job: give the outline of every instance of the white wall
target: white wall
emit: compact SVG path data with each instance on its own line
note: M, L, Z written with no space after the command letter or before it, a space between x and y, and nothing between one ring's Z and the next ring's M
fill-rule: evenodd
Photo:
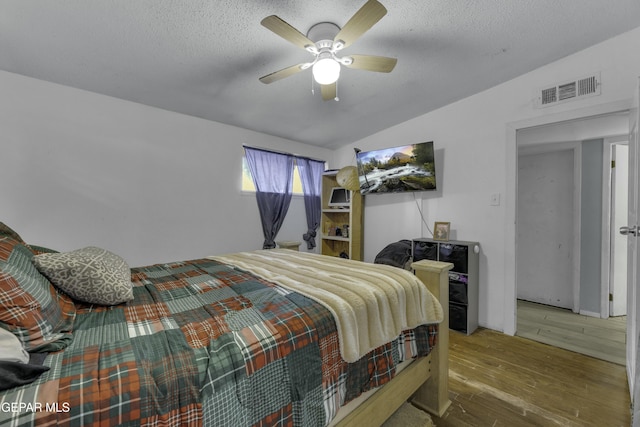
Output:
M636 78L640 73L640 28L638 28L488 90L372 135L337 151L335 168L352 162L354 146L366 150L431 140L442 153L436 167L441 194L426 193L422 206L429 223L436 221L451 221L453 237L462 240L477 240L481 243L479 321L482 326L513 333L515 306L515 233L514 228L516 159L515 132L510 136L513 126L526 128L526 123L544 122L547 117L574 117L567 112L587 110L595 106L613 103L627 103L636 85ZM410 195L404 197L378 195L365 197L365 259L371 261L386 244L404 238L418 237L421 229L416 212L415 203ZM601 71L602 95L537 110L533 105L534 90L556 82L578 78L595 71ZM490 206L490 198L493 193L501 193L501 206ZM395 221L400 212L406 223Z
M242 143L330 160L331 151L230 126L0 71L0 151L1 155L0 184L0 220L18 231L26 241L64 251L88 245L102 246L121 255L132 265L190 259L213 254L261 248L263 240L255 196L240 192ZM306 229L303 199L295 196L278 240L300 240Z
M602 275L602 262L601 258L603 245L602 233L603 213L603 139L583 141L581 145L582 157L580 224L581 228L580 239L580 312L588 313L596 316L600 314L600 302Z

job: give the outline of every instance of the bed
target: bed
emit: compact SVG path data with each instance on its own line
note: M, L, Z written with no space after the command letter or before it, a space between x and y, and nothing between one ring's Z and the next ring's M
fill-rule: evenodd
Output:
M448 344L446 301L437 302L436 296L446 300L447 263L421 262L416 265L416 276L397 268L286 250L263 250L133 268L125 267L130 288L114 288L111 267L122 270L123 260L108 251L91 247L65 254L26 244L16 232L0 223L0 328L11 333L29 353L29 361L0 363L0 374L16 379L17 384L0 384L0 426L61 425L213 425L228 426L258 425L325 426L340 413L340 425L379 425L412 395L414 404L441 416L448 404L446 348ZM67 262L85 256L103 262L92 294L71 284ZM344 417L345 405L376 391ZM369 277L374 289L355 291ZM414 361L396 376L397 368L404 360Z

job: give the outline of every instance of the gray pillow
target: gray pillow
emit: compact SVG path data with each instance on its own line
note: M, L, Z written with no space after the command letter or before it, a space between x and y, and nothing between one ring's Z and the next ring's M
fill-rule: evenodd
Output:
M9 331L0 327L0 349L3 349L0 353L0 361L12 362L27 363L29 360L29 355L23 347L19 339Z
M133 294L130 269L124 259L104 249L93 247L87 247L70 252L38 254L33 257L34 263L39 271L49 279L53 285L57 287L76 300L92 304L109 305L116 305L133 299Z

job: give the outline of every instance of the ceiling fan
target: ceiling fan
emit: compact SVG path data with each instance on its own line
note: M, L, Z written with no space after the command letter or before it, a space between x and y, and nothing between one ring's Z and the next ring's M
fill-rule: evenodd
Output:
M352 17L342 28L333 23L323 22L315 25L310 28L306 36L276 15L268 16L261 21L262 25L291 43L306 50L315 56L311 62L297 64L269 74L258 79L263 83L268 84L290 76L312 67L314 80L321 85L321 92L323 100L337 99L337 81L339 77L341 65L354 69L388 73L393 70L397 62L396 58L366 55L351 55L338 57L336 53L349 46L367 31L387 13L386 8L376 0L368 0Z

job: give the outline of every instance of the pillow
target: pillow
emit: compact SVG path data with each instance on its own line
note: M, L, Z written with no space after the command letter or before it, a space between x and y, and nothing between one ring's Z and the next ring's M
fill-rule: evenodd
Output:
M14 239L18 243L23 245L35 253L30 245L25 242L19 234L4 223L0 222L0 237L8 237Z
M402 268L407 270L411 270L412 254L412 242L409 240L400 240L402 241L395 242L388 245L379 252L374 259L374 264L384 264Z
M49 253L36 255L33 259L38 270L47 277L57 287L73 298L86 303L105 305L116 305L133 299L133 293L130 269L124 259L104 249L93 247L86 247L75 251L63 253Z
M0 327L8 330L21 341L26 351L33 352L56 351L66 347L72 339L72 331L76 313L75 306L70 298L57 292L52 285L32 264L33 252L22 243L6 235L0 237Z
M0 223L0 236L5 236L10 237L19 242L20 243L24 243L23 239L19 236L19 234L5 224L1 222Z
M44 253L58 253L58 251L53 249L41 246L30 244L29 247L35 255L41 254Z
M10 362L0 361L0 392L15 387L32 383L44 372L49 371L51 367L39 365L26 364L15 362Z
M29 354L25 351L21 342L17 337L7 330L0 328L0 348L2 349L2 353L0 353L0 361L27 363L29 360Z

